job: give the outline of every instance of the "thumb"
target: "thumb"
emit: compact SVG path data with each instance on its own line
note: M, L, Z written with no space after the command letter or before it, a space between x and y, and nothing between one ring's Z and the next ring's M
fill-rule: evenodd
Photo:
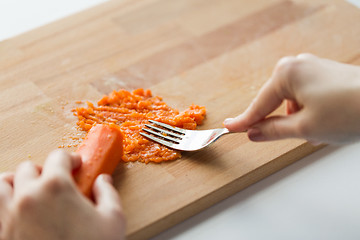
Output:
M100 174L95 181L93 188L94 199L97 209L101 214L111 218L118 217L122 218L122 212L123 212L119 195L115 188L112 185L112 179L110 175L104 174Z
M252 127L247 131L249 139L253 141L264 141L277 140L286 138L297 137L301 137L300 134L299 127L301 120L301 114L293 114L286 116L278 116L270 117L260 122Z

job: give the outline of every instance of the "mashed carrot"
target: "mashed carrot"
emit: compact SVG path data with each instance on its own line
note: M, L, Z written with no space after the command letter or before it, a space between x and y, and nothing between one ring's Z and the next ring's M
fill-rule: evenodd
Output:
M204 119L206 112L206 108L194 104L184 111L180 112L176 109L170 107L158 96L153 96L150 90L138 89L131 92L124 90L114 91L108 95L99 100L96 107L92 102L87 102L87 107L80 107L73 110L78 119L77 125L84 131L89 131L96 123L107 124L115 124L119 126L124 136L124 155L122 160L126 162L133 161L138 161L146 163L153 162L159 162L178 159L182 156L179 151L173 150L153 142L143 137L139 134L146 123L150 120L159 121L174 126L187 129L195 129L197 125L201 124Z

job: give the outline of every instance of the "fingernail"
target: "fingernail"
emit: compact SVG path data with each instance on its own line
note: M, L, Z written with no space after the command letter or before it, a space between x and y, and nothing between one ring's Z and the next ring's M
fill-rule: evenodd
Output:
M265 141L266 139L266 138L263 134L260 129L256 128L251 128L253 129L248 129L248 136L250 140L255 141Z
M223 124L226 125L232 122L233 120L233 118L228 118L224 120Z

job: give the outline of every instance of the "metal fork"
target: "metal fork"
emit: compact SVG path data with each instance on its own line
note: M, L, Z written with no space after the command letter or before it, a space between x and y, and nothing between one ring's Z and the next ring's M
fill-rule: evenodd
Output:
M145 124L145 128L141 129L145 132L140 132L141 135L156 142L171 148L184 151L194 151L199 150L209 145L217 140L222 136L226 134L230 133L228 129L224 128L205 130L187 130L171 126L157 121L149 120L150 124L151 123L155 125Z

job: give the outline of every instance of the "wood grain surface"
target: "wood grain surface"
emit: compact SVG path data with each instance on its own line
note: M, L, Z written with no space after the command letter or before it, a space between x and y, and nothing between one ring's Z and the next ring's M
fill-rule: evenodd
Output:
M76 128L76 120L71 111L77 100L95 101L111 91L121 89L150 88L154 94L162 96L168 104L182 110L193 103L206 106L208 111L206 121L200 128L204 129L220 127L224 119L241 113L249 104L261 86L268 78L277 60L283 56L307 52L344 62L360 64L360 30L355 23L360 22L360 12L342 0L311 0L295 1L273 0L171 0L111 1L83 12L0 43L0 133L1 171L13 170L21 162L29 159L41 165L49 152L61 145L72 145L72 137L80 132ZM146 239L189 217L316 150L313 146L302 140L287 140L265 143L254 143L249 141L245 134L235 134L224 137L209 148L193 153L184 153L182 159L161 164L150 164L132 163L120 164L114 176L115 184L122 198L127 220L127 239Z

